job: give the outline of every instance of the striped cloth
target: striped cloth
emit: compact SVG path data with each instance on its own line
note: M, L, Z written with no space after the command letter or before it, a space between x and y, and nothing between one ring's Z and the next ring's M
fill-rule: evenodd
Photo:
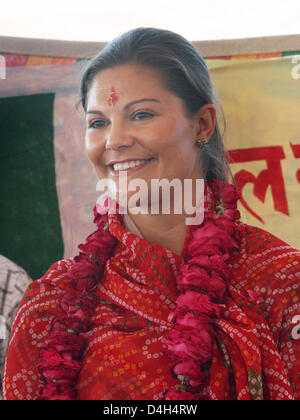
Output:
M2 394L2 375L10 333L16 310L25 291L31 279L25 271L20 267L2 255L0 257L0 374L1 380L0 387L0 394Z

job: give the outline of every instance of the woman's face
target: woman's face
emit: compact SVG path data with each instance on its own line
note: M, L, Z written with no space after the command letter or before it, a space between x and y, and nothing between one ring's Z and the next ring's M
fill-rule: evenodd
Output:
M200 163L201 151L194 144L195 139L207 132L201 132L199 116L193 117L188 116L184 109L181 99L176 96L165 88L161 81L159 72L152 68L131 64L126 64L102 71L95 76L90 87L87 98L86 127L86 152L95 169L100 180L109 179L113 180L117 190L121 193L119 170L127 174L127 183L137 178L144 180L148 186L149 198L151 189L151 179L161 179L165 178L170 181L176 178L181 180L194 178L201 178L201 167ZM120 167L113 167L112 162L138 161L144 161L132 168ZM128 200L134 192L128 191ZM204 123L203 130L207 129Z

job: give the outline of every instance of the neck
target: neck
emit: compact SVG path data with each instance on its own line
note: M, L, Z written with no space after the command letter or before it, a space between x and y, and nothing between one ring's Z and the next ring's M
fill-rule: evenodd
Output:
M172 251L177 255L181 255L182 250L186 234L187 225L185 223L185 215L171 214L162 214L152 215L150 214L134 215L129 212L129 215L132 219L140 231L144 239L145 239L149 242L154 243Z
M173 191L172 189L170 210L170 214L158 213L160 214L151 214L150 207L147 214L133 214L128 208L128 214L135 224L141 233L144 239L145 239L149 242L154 243L172 251L177 255L181 255L186 235L188 225L187 224L187 219L192 217L192 214L186 212L184 204L184 193L182 199L182 211L179 215L174 212L174 198ZM202 205L202 191L200 190L197 195L196 184L193 180L192 187L192 202L188 204L191 204L194 211L197 206ZM160 197L160 211L162 207Z

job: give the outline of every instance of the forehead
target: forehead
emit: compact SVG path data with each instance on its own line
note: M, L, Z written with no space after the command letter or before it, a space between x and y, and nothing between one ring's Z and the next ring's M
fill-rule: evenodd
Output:
M114 92L117 94L120 100L127 100L130 96L138 97L141 95L148 95L157 93L159 95L169 94L163 85L161 76L158 70L144 66L131 64L127 64L104 70L98 73L94 78L89 89L88 96L88 102L106 102L108 97Z

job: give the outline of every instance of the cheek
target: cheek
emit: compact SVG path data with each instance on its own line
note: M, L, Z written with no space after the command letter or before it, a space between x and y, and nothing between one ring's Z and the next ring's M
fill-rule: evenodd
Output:
M162 136L160 143L158 143L161 165L159 166L161 177L166 177L170 179L177 178L182 179L191 178L191 172L193 172L198 163L197 150L194 145L190 128L185 123L179 124L178 125L175 121L172 129L165 133L165 137Z
M179 118L172 118L167 121L165 125L161 127L159 135L157 141L157 147L159 147L163 150L164 149L172 149L177 150L182 149L183 152L187 145L186 143L191 135L190 123L183 118L177 117Z
M180 168L182 164L191 158L195 151L191 140L189 132L181 127L175 127L170 130L161 133L160 137L153 147L157 150L161 158L168 161L171 166L176 166Z
M97 166L101 164L101 159L103 155L104 151L104 148L102 142L97 139L96 136L90 133L86 133L85 140L85 150L88 157L95 166Z

